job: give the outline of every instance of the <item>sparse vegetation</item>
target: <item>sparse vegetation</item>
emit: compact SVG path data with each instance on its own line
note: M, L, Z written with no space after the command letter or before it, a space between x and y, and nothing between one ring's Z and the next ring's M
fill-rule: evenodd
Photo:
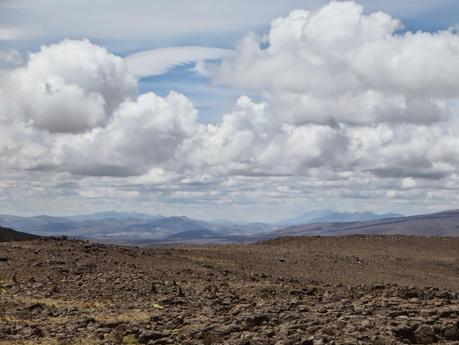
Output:
M369 236L351 236L338 238L284 238L251 245L202 246L142 248L107 246L78 241L63 240L11 243L0 246L0 256L9 258L0 264L3 279L0 283L0 344L133 344L297 344L320 344L324 342L339 344L402 344L407 341L434 341L454 344L459 342L459 303L457 298L459 251L459 239Z

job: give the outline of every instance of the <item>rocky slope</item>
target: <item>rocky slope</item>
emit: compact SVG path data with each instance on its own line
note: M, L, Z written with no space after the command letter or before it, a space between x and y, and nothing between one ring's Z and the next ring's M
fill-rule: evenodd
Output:
M350 236L336 238L332 237L286 238L248 245L201 246L143 248L106 246L79 241L68 241L52 239L0 244L0 344L236 344L240 345L259 344L425 344L432 343L459 344L459 238L439 238Z
M9 228L1 227L0 225L0 242L15 241L25 241L30 240L37 239L40 237L38 236L26 233L16 231Z

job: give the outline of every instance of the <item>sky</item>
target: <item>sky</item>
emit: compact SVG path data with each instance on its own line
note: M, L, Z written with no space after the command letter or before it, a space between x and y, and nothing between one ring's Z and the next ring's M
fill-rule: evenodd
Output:
M127 2L108 0L0 0L0 213L22 215L69 215L111 210L243 221L277 221L317 209L408 213L412 214L459 208L459 4L452 0L321 1L291 0L219 0L135 0Z

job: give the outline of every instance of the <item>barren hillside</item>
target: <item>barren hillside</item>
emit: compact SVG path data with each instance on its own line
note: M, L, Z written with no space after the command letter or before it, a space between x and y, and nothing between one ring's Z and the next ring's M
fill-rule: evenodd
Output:
M459 345L459 238L427 238L395 236L350 236L346 237L328 237L286 238L250 245L198 246L142 248L107 246L78 241L46 240L0 244L0 344L48 343L55 344L274 344L425 344L435 342Z

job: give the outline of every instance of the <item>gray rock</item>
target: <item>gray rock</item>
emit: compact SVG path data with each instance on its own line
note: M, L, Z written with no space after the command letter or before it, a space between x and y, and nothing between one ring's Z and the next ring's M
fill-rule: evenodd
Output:
M453 325L449 325L443 329L443 336L448 340L459 340L459 328Z
M434 342L435 340L435 332L432 326L424 325L420 325L415 331L415 336L417 341L422 344L430 344Z
M246 323L248 327L254 327L262 325L264 322L268 322L270 319L271 318L270 315L266 314L259 313L259 314L252 315L247 317L246 319Z
M154 341L155 340L161 339L167 337L168 335L161 332L150 330L145 330L141 332L139 336L139 342L143 343L147 343L152 340Z

